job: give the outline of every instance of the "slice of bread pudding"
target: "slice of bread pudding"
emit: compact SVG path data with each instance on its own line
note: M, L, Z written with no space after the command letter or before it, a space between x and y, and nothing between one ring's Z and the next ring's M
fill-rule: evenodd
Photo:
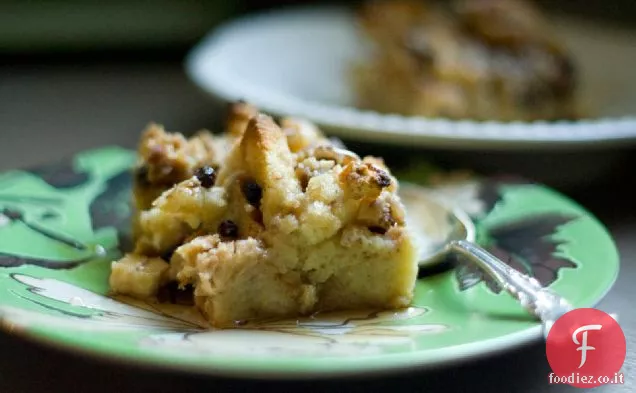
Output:
M551 31L548 18L531 0L457 0L446 2L426 0L366 0L355 16L364 37L372 50L370 56L355 63L351 79L358 105L363 108L412 116L442 117L456 119L520 121L567 119L580 116L577 100L579 85L575 63L561 39Z
M134 191L137 210L135 220L135 249L113 264L109 283L113 292L145 298L157 297L167 284L193 290L193 301L214 327L229 327L240 321L268 317L305 315L320 311L370 308L389 309L407 306L412 298L417 272L417 253L404 221L404 208L397 194L398 184L380 158L361 157L334 144L311 124L293 119L283 119L279 124L246 103L237 103L231 107L226 133L218 137L202 131L188 140L180 134L167 133L157 125L151 125L141 139Z

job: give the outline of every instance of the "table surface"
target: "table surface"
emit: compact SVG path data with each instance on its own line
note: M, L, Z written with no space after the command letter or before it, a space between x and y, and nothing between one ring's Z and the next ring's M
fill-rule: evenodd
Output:
M211 127L218 122L218 111L214 110L210 99L187 79L180 64L78 63L72 65L17 65L0 67L0 170L46 163L88 148L110 145L134 146L140 131L150 120L162 123L171 130L194 130ZM0 372L0 392L107 392L217 391L226 389L304 389L310 387L328 390L364 391L386 389L402 391L452 392L457 391L489 392L494 385L501 392L562 392L579 390L563 385L548 385L547 378L550 370L545 358L544 346L539 342L511 352L457 367L378 378L368 377L356 380L289 383L272 381L264 382L201 378L119 366L48 349L0 333L0 352L3 356ZM632 303L636 296L636 286L631 283L636 277L636 194L621 180L611 184L580 190L574 197L594 213L608 226L618 245L621 256L621 274L615 286L599 305L600 309L618 314L627 339L628 353L624 367L625 385L598 387L597 392L636 391L636 360L632 348L636 341L636 317ZM626 176L630 175L630 168L623 168Z

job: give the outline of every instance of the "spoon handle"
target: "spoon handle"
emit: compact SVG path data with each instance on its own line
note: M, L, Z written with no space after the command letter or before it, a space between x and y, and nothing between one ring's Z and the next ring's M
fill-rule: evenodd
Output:
M476 265L506 291L518 300L521 305L532 314L542 321L544 328L544 333L546 337L554 322L560 317L573 309L569 302L552 290L543 286L535 279L517 271L474 243L463 240L449 242L450 251L463 257Z

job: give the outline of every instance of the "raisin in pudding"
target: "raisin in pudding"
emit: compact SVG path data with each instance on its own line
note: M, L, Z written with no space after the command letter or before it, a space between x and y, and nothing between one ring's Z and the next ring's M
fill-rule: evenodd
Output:
M134 221L135 248L120 260L113 262L110 283L113 292L143 298L157 298L163 287L192 288L193 302L214 327L228 327L247 319L304 315L319 311L371 308L390 309L407 306L412 298L417 272L417 250L405 222L404 207L397 194L398 184L380 158L359 156L334 144L310 123L293 119L283 119L278 123L244 102L231 106L225 134L218 136L202 131L188 139L178 133L169 133L154 123L144 133L140 143L134 190L137 211Z
M465 0L446 2L419 0L371 0L364 3L357 14L357 20L364 36L372 49L370 57L355 65L352 79L359 107L385 112L457 119L494 120L552 120L578 117L576 69L562 42L552 34L545 16L531 2L523 0Z

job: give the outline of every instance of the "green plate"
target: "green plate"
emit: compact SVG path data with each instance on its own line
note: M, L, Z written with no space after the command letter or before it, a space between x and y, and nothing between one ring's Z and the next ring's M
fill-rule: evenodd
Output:
M17 170L0 174L0 325L9 332L71 350L120 361L207 374L286 378L319 377L385 372L454 363L510 349L541 337L541 327L507 293L497 293L476 272L460 268L419 278L414 301L409 309L389 312L371 310L348 313L320 314L297 320L273 320L251 323L229 330L206 330L200 316L187 307L170 304L161 305L108 296L109 263L126 247L131 183L129 168L134 160L134 152L114 147L85 152L69 160L33 170ZM479 243L515 268L532 275L582 308L596 304L613 285L619 269L617 250L608 232L594 217L572 201L543 186L505 179L451 179L433 187L436 193L464 208L475 220ZM418 175L403 173L404 180L429 182L437 176L433 170L417 170Z

